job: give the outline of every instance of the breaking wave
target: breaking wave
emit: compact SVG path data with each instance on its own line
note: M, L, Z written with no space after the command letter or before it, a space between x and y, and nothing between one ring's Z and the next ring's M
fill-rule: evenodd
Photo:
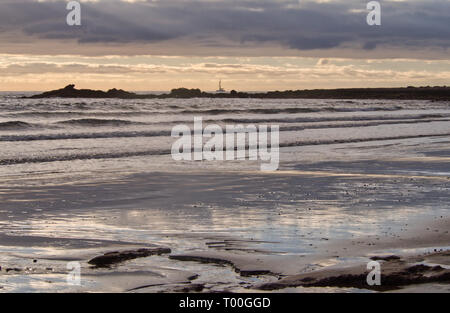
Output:
M34 125L31 124L26 122L20 121L10 121L6 122L1 122L0 125L0 130L10 130L19 129L30 128L34 126Z
M56 124L68 125L79 126L88 126L92 127L99 126L112 126L133 125L141 125L145 123L143 123L125 120L115 119L100 119L90 118L88 119L74 119L63 121L57 122Z

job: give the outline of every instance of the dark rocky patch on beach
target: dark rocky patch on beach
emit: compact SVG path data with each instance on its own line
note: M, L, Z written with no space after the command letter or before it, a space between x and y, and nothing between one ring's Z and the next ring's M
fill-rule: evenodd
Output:
M389 261L398 260L402 259L398 256L392 255L388 256L377 256L371 257L371 260L376 261Z
M383 291L395 290L405 286L429 283L450 283L450 269L434 264L418 263L429 258L446 257L450 257L450 251L428 254L419 258L403 259L397 256L379 257L373 257L370 259L381 261L381 286L371 286L366 282L368 271L365 264L352 267L343 267L329 268L287 277L275 282L267 283L257 287L261 290L276 290L291 287L338 287L342 288L347 287Z
M242 276L245 277L263 275L276 275L267 269L256 268L252 269L245 269L241 268L232 261L224 258L208 256L204 255L172 255L168 257L173 260L186 261L191 261L203 263L212 263L216 264L229 265L234 268L234 270Z
M201 292L205 289L205 285L203 284L188 284L185 286L178 287L173 290L173 292L185 293L196 292Z
M98 268L109 267L112 265L124 262L125 261L134 259L139 258L148 257L154 255L159 255L171 253L171 249L163 247L158 247L156 248L149 248L134 250L109 252L101 256L96 257L90 260L88 263Z

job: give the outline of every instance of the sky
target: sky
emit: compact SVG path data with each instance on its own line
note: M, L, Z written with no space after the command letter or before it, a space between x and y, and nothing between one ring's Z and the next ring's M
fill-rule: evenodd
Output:
M0 91L38 91L60 88L72 82L79 88L107 89L116 88L139 91L166 91L176 87L198 88L209 91L217 89L219 79L225 89L249 91L330 88L420 86L450 85L450 0L381 0L381 26L369 26L366 21L368 0L101 0L81 1L81 26L69 26L66 21L68 0L0 0Z

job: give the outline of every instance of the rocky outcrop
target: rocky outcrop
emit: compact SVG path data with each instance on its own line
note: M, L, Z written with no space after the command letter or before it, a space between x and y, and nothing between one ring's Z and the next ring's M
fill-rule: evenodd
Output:
M270 270L258 268L248 268L244 269L235 264L233 261L224 258L208 256L194 255L172 255L168 257L173 260L186 261L191 261L203 263L211 263L225 265L229 265L234 268L235 272L239 273L241 276L246 277L262 275L274 275Z
M98 90L82 89L76 89L75 85L71 84L61 89L51 91L29 97L34 99L41 98L114 98L131 99L138 98L139 95L121 90L115 89L111 89L106 92Z
M381 285L377 286L369 286L366 281L368 273L367 269L365 265L342 268L338 267L334 268L327 268L308 273L289 276L278 281L260 285L257 289L264 290L275 290L290 287L342 287L366 289L381 291L394 290L404 286L428 283L450 283L450 269L437 265L429 265L415 262L423 260L404 260L396 256L389 256L387 257L373 257L370 259L381 261ZM449 256L449 251L437 254L429 255L426 257Z
M109 267L112 265L124 262L125 261L134 259L139 258L148 257L154 255L158 255L167 254L171 253L171 249L163 247L158 247L154 248L146 248L135 250L120 251L110 252L105 254L101 256L96 257L90 260L88 263L94 266L99 268L104 267Z
M199 89L191 89L183 88L173 89L170 93L157 95L151 94L143 94L143 95L116 89L111 89L106 92L98 90L80 89L76 89L72 83L64 88L32 96L29 98L53 98L57 97L64 98L109 98L132 99L151 99L156 98L160 99L171 98L247 98L270 99L380 99L403 100L419 100L450 101L450 87L443 86L429 87L386 88L364 88L342 89L330 89L274 91L259 93L238 92L233 90L229 93L213 93L203 92Z
M201 93L203 92L199 89L191 89L183 88L179 88L177 89L173 89L168 96L170 97L177 98L194 98L201 97L206 93Z

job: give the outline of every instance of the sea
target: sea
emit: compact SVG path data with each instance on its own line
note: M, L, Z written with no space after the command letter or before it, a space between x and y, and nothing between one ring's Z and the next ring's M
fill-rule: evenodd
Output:
M0 281L3 291L72 291L65 283L64 268L70 252L105 247L112 242L152 243L170 246L176 254L207 249L217 250L254 251L283 255L301 255L314 253L316 246L329 240L384 233L388 236L420 219L448 215L450 164L450 102L414 100L256 99L223 99L217 98L128 100L114 99L69 99L65 98L27 99L28 92L1 92L0 100L0 265L7 264L11 267L27 268L29 259L44 259L45 268L60 268L60 272L14 273ZM280 162L278 171L267 173L260 171L260 160L208 161L173 160L170 149L177 138L171 136L173 127L183 125L193 128L194 118L202 118L204 127L212 124L221 126L278 125L279 129ZM180 270L191 269L218 291L239 289L242 284L254 284L252 280L244 282L233 270L216 267L211 272L206 265L182 264L157 257L158 265ZM112 291L92 278L83 285L83 290ZM166 291L168 286L159 286L149 291ZM151 265L139 262L140 267ZM223 243L207 245L211 241Z

